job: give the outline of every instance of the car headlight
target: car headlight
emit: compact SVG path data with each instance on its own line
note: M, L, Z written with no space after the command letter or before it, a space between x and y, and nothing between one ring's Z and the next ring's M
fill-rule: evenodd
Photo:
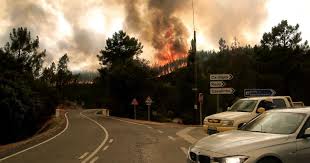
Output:
M214 161L218 163L243 163L249 158L246 156L230 156L230 157L214 158Z
M232 120L222 120L222 125L225 126L233 126L234 121Z

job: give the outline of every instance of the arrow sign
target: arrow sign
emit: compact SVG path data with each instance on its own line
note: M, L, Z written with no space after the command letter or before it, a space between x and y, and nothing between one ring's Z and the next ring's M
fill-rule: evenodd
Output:
M225 82L221 81L210 81L210 87L224 87L225 86Z
M276 93L277 92L272 89L244 89L244 96L246 97L265 96L274 96Z
M233 75L231 74L211 74L210 76L210 80L229 80L233 79Z
M146 105L150 106L152 103L152 98L151 100L150 96L148 96L145 102L146 104Z
M137 102L136 98L133 99L131 104L135 106L139 105L138 100Z
M211 88L210 90L210 94L232 94L236 91L232 88Z

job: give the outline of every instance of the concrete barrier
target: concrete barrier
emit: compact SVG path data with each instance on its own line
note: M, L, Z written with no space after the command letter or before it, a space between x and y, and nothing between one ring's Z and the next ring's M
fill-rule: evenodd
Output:
M109 115L109 110L107 109L102 109L102 115L106 117L110 116Z

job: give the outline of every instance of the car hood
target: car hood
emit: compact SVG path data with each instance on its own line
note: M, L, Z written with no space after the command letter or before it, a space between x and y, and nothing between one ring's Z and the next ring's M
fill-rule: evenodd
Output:
M229 120L233 120L245 117L250 117L251 113L252 112L231 112L227 111L225 112L219 113L211 115L206 118L210 119L208 118L215 119L219 119L223 120L224 119Z
M234 131L230 131L216 134L209 136L206 137L198 141L198 142L192 147L204 150L211 151L218 153L231 155L232 154L243 154L246 152L250 152L250 151L258 149L275 145L284 143L288 139L288 135L273 134L253 132L237 130L232 130Z

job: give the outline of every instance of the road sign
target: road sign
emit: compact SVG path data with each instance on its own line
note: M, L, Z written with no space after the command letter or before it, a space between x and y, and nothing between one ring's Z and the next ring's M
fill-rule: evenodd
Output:
M152 98L151 100L150 96L148 96L145 102L146 104L146 105L150 106L152 103Z
M199 93L198 99L199 103L203 103L203 97L204 99L203 93Z
M244 89L244 96L247 97L263 96L274 96L276 93L277 92L272 89Z
M136 98L133 99L131 104L135 106L139 105L138 100L137 102Z
M210 81L210 87L224 87L225 86L225 82L223 81Z
M231 74L211 74L210 76L210 80L229 80L233 79L233 75Z
M219 94L217 95L222 94L232 94L236 91L232 88L210 88L210 94Z

